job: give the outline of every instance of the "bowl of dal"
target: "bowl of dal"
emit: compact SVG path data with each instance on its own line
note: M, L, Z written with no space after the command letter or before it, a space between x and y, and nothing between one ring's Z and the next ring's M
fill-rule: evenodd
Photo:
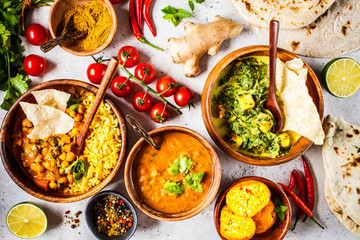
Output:
M225 153L238 160L249 164L267 166L282 164L295 158L303 153L311 146L314 140L317 144L322 144L324 136L321 123L323 119L324 106L321 86L315 74L308 64L296 55L286 50L278 48L277 74L276 78L278 97L285 121L284 129L279 134L274 134L274 119L269 111L265 107L269 83L268 64L269 46L249 46L237 50L224 57L211 71L205 84L202 96L202 114L206 128L213 140Z
M207 207L215 197L220 184L221 174L220 162L215 151L207 140L195 131L182 127L168 126L170 127L163 127L153 130L149 134L160 147L159 151L153 148L143 139L138 140L133 147L128 156L125 167L125 185L131 199L137 207L150 217L160 220L169 221L177 221L187 219L199 213Z
M90 56L98 53L104 50L111 42L116 32L117 26L117 19L115 11L112 4L109 0L56 0L51 6L49 17L49 24L50 32L53 38L58 37L61 33L66 23L73 14L74 16L74 26L77 31L87 31L87 35L83 38L78 40L68 40L59 44L64 50L74 55L81 56Z
M214 209L214 221L216 229L221 239L242 239L265 240L279 240L284 238L289 228L291 220L291 211L289 199L280 186L272 181L261 177L252 176L250 177L244 177L237 180L228 187L218 196ZM278 205L286 206L287 210L284 213L284 220L281 220L274 211ZM241 204L245 202L247 204Z
M80 154L76 154L76 138L80 132L87 114L93 103L98 88L84 82L73 80L53 80L41 84L29 90L15 102L6 115L1 127L0 140L0 152L3 164L8 174L17 185L28 193L40 199L52 202L73 202L87 198L95 194L105 187L116 175L125 156L126 148L126 127L122 115L108 96L105 97L89 129L85 142L84 151ZM64 130L64 135L58 132ZM73 125L68 126L69 122Z

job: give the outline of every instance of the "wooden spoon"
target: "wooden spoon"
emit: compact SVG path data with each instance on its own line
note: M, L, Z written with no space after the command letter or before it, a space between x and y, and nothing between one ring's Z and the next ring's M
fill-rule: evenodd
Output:
M59 44L63 41L68 40L77 40L83 38L87 35L87 31L79 31L75 30L74 25L74 16L73 14L65 25L63 30L59 36L45 43L40 46L41 51L45 53L49 51Z
M104 76L98 90L93 104L85 120L84 126L76 140L77 146L77 152L79 156L84 147L84 142L89 128L98 108L100 105L113 78L116 71L118 67L118 59L117 59L113 57L110 61L107 68Z
M270 44L270 83L268 97L266 102L266 106L268 110L272 113L275 119L275 133L278 133L283 127L283 120L280 108L279 108L276 97L276 64L277 52L277 48L279 29L279 22L276 20L271 20L270 25L270 35L269 37L270 41L269 46Z
M155 143L154 139L150 136L140 123L137 122L132 116L128 115L127 114L126 118L129 123L138 134L148 142L151 146L157 150L160 150L160 146L159 145Z

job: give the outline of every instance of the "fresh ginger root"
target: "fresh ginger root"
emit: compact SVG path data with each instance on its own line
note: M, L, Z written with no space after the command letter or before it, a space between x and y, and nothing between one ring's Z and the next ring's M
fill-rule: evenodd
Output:
M169 50L168 51L174 63L184 63L184 73L186 77L193 77L198 75L201 71L199 64L199 60L207 51L209 55L216 55L218 52L222 42L226 39L235 37L235 36L239 35L243 28L242 25L217 15L214 19L214 21L206 24L199 24L197 25L191 22L186 22L184 25L186 35L180 38L170 38L168 41Z

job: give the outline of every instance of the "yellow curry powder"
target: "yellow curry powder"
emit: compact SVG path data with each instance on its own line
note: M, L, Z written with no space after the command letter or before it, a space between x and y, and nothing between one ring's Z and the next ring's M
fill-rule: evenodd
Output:
M87 36L82 39L78 41L78 45L85 50L92 50L98 47L105 42L109 35L112 25L112 17L106 7L98 1L94 0L95 1L90 2L85 5L77 5L70 8L65 14L65 23L69 20L72 15L74 15L74 26L77 31L87 31Z

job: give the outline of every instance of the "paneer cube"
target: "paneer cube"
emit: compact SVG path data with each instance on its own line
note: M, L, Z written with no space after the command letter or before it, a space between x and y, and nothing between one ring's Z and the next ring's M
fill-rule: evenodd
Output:
M230 147L234 149L238 149L241 145L243 141L242 138L234 134L231 138L229 142Z
M280 145L282 148L286 148L290 146L290 137L288 133L286 132L282 132L282 133L278 135L278 136L280 140Z
M258 127L261 132L266 133L272 128L273 124L272 118L267 114L263 113L260 113L257 117L255 121Z
M239 102L241 109L245 111L245 110L252 109L255 105L255 103L253 99L251 94L246 94L242 95L239 99Z

